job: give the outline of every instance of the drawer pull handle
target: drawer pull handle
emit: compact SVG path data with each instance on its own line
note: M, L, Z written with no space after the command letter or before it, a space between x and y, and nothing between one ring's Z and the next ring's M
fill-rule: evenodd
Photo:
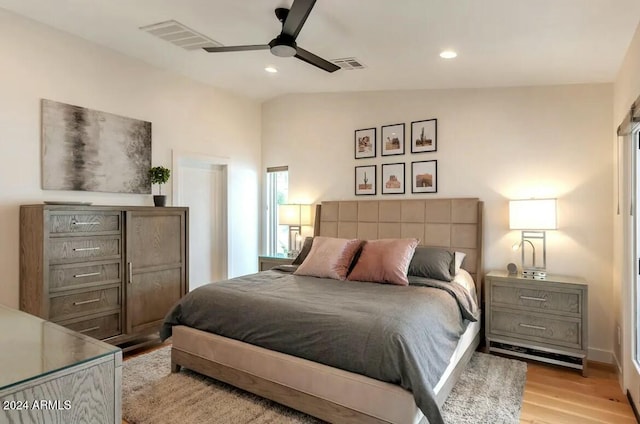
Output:
M525 328L529 328L539 330L546 330L546 327L533 325L525 324L521 323L518 325Z
M86 304L95 303L100 301L100 298L94 298L96 299L92 299L84 301L78 301L73 303L74 306L77 306Z
M128 283L131 284L132 284L133 268L132 262L128 262Z
M545 298L534 297L526 296L520 296L520 299L526 300L530 300L537 301L545 302L548 300Z
M94 326L96 327L92 327L82 330L77 331L80 333L85 333L97 330L101 329L100 328L99 326Z
M76 278L79 278L93 276L97 276L101 274L100 272L93 272L95 273L91 273L77 274L72 277Z
M96 251L101 249L101 247L89 247L85 248L73 248L73 251L79 252L82 251Z
M74 225L82 226L87 225L100 225L101 223L96 221L82 222L80 222L72 221L71 224Z

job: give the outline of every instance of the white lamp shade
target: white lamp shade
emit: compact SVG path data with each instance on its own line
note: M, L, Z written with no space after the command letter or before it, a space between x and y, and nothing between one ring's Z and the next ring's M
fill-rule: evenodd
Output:
M509 207L510 229L533 230L552 230L557 229L557 222L556 199L524 199L522 200L510 200Z
M305 226L312 226L313 224L311 220L311 205L301 204L300 207L300 215L301 219L300 221L300 225Z
M278 206L278 222L280 225L299 226L311 226L311 205L295 204L282 204Z

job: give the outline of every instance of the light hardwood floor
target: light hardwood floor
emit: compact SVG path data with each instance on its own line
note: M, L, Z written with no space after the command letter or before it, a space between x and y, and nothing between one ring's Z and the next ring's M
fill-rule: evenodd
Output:
M617 376L613 368L604 364L590 363L587 377L582 377L579 372L564 368L528 361L527 378L520 421L521 424L599 424L607 423L616 424L636 424L635 417L626 397L619 387ZM159 347L155 346L125 354L125 360L151 351ZM122 424L128 424L124 419Z
M528 365L527 377L520 422L524 424L585 424L606 423L619 424L636 424L636 419L625 395L620 388L617 376L613 368L607 365L590 363L587 377L582 377L580 373L569 369L546 365L530 361Z

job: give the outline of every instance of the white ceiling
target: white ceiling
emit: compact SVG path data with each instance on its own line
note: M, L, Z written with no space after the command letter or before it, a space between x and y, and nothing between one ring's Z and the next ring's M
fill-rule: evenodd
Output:
M301 47L329 60L353 56L366 65L367 69L327 73L294 58L278 58L265 51L223 53L189 52L139 30L142 26L173 19L225 45L266 44L281 30L273 11L275 7L291 5L289 0L0 0L0 7L31 18L163 68L169 69L203 82L261 100L288 93L402 89L482 87L611 82L616 76L640 18L640 0L318 0L297 40ZM452 60L441 59L437 54L445 48L457 50L459 57ZM270 64L280 70L277 74L268 74L263 69Z

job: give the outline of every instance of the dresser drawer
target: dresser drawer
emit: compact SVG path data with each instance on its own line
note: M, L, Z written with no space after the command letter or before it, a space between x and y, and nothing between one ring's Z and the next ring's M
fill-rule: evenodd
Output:
M61 263L78 262L90 260L97 260L110 257L120 257L121 251L121 245L120 236L115 237L74 238L56 239L51 239L49 254L51 263Z
M109 309L118 308L120 304L120 287L113 287L102 289L66 295L52 296L50 300L49 320L59 320L72 315L93 313Z
M100 283L121 281L120 268L120 262L108 263L84 266L79 266L74 264L66 265L55 265L50 267L49 280L49 291L53 292L69 288L75 288L88 285L95 285Z
M100 213L92 212L88 213L78 212L72 213L63 213L65 214L52 213L50 217L50 234L81 233L94 233L114 231L119 232L121 228L121 221L120 214L111 212Z
M493 305L526 308L530 310L537 310L573 314L580 317L581 312L582 298L580 290L557 291L535 287L527 288L519 286L498 284L494 283L491 292L491 301Z
M72 323L65 324L59 323L70 329L97 339L103 339L121 334L120 317L119 312L114 314L92 318L85 320L76 321Z
M536 314L505 310L494 308L491 312L489 332L493 335L501 335L536 341L561 346L578 349L583 349L581 336L582 332L580 319L564 318L553 318Z

